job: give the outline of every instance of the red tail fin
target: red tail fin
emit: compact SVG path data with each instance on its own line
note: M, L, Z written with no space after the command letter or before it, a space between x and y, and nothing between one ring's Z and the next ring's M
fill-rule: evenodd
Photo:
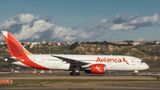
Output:
M39 69L43 69L48 70L48 68L42 66L34 62L32 62L34 61L30 59L27 55L31 55L31 53L24 48L12 35L12 34L6 31L2 31L3 36L4 35L6 42L7 45L11 56L12 57L17 58L15 59L22 61L20 62L30 67Z
M22 57L27 55L31 55L31 53L24 48L12 35L12 34L6 31L2 31L3 36L4 35L6 42L7 45L10 53L11 57Z

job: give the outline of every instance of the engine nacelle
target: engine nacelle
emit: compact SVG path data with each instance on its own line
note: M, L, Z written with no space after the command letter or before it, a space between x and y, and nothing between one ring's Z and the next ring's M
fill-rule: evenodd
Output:
M106 66L103 64L92 64L89 68L85 70L86 73L99 74L104 74L106 71Z

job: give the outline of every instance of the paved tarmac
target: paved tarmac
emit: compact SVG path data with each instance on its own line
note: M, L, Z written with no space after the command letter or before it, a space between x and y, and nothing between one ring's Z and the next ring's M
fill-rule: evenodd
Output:
M46 87L20 87L6 88L0 88L0 90L160 90L160 88L155 88L141 87L117 87L113 86L115 87L111 86L113 87L98 88L82 88L84 87L78 88L60 88Z
M154 77L142 76L51 76L43 75L45 76L41 75L40 76L39 75L35 76L27 76L29 77L24 76L26 77L20 76L13 77L15 76L8 77L10 76L4 77L0 77L0 79L53 79L58 80L56 79L63 80L61 79L72 80L78 79L83 80L123 80L121 81L126 80L133 80L131 81L135 80L133 81L138 80L156 80L158 79Z
M4 75L0 75L0 80L5 79L13 80L13 82L15 81L17 85L18 86L0 87L0 90L76 90L74 89L79 90L116 90L160 90L160 82L157 78L149 76L115 76L97 75L99 76L91 75L74 76L64 75L48 75L30 74L2 74ZM30 82L34 84L33 85L31 84L30 83ZM23 83L25 84L23 85L22 83ZM21 81L25 81L23 82Z

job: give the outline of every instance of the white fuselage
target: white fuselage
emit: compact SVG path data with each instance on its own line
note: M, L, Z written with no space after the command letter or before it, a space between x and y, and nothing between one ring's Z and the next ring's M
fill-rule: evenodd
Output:
M67 62L63 60L52 56L53 55L54 55L75 60L76 61L85 62L83 63L88 63L88 66L92 64L98 64L96 63L104 64L105 64L106 71L107 70L125 70L129 71L132 70L130 71L140 70L144 70L149 68L147 64L141 61L143 60L140 59L135 57L119 55L72 55L58 54L46 55L48 54L44 55L46 54L42 55L44 54L40 55L29 55L28 57L34 62L40 65L49 69L67 70L69 70L70 66L70 63L67 63ZM19 61L16 63L15 61L14 64L25 66L24 64Z
M72 75L80 75L79 70L83 70L87 73L100 74L104 74L106 70L128 70L133 71L144 70L149 68L147 64L143 62L142 61L142 60L135 57L118 55L78 55L54 54L48 54L41 55L43 54L36 55L31 53L22 46L11 33L6 31L2 31L2 33L6 41L10 54L11 57L9 58L16 59L17 59L17 61L12 63L15 64L23 66L30 67L43 70L55 69L60 70L69 70L73 71L69 74Z

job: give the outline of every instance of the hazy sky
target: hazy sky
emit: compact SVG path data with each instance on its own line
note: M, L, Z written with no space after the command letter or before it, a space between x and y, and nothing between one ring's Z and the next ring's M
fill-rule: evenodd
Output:
M160 0L0 0L0 30L7 30L12 32L18 39L23 40L31 39L32 40L46 39L50 40L77 41L106 41L136 40L160 40Z

